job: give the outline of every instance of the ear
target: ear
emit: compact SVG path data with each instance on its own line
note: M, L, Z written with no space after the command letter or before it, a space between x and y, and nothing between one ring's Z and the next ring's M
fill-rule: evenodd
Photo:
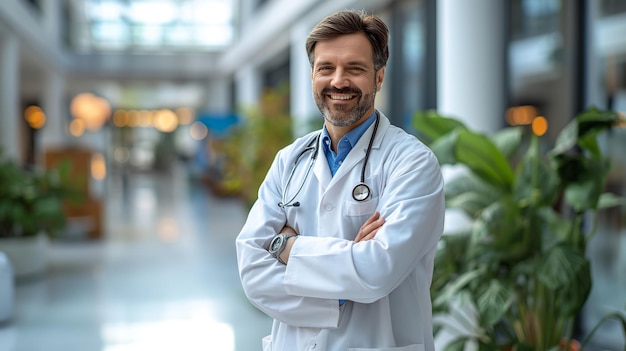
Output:
M384 66L378 70L376 74L376 91L379 92L383 84L385 74L386 66Z

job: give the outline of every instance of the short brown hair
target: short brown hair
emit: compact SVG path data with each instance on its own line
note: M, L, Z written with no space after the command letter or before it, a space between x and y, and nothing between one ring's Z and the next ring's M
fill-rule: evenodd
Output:
M314 61L314 50L317 42L332 39L344 35L362 32L366 35L372 47L373 51L374 67L376 71L385 66L389 55L388 43L389 31L387 26L379 17L351 10L340 11L328 16L322 20L313 28L306 41L306 48L311 67L313 67Z

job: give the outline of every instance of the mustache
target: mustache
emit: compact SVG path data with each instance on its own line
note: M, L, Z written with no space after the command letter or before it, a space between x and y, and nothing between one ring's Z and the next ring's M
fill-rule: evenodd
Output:
M361 89L348 87L340 89L332 87L325 87L321 92L322 95L331 94L351 94L361 96L363 91L359 90Z

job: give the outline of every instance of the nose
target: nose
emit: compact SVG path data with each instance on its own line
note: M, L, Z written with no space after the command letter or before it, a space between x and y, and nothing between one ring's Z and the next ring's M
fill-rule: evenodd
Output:
M334 87L339 88L348 87L350 84L349 80L343 69L339 68L337 69L336 69L332 77L331 84Z

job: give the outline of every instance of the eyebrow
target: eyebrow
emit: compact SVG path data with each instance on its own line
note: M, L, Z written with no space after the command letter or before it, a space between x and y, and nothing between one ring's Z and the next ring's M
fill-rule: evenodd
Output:
M358 66L362 67L369 68L369 66L366 62L360 61L350 61L345 65L348 66ZM316 66L325 65L334 65L332 66L336 65L330 61L320 61L318 62L314 62L315 67Z

